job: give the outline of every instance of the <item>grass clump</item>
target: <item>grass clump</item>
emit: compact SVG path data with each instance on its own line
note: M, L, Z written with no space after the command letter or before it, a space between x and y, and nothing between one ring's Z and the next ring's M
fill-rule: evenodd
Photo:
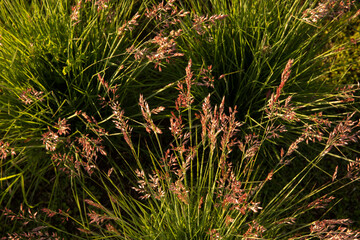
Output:
M243 1L180 2L87 0L83 1L6 1L1 2L0 26L2 58L0 112L1 119L0 168L2 220L8 224L1 230L5 239L9 238L152 239L305 239L354 238L360 234L351 224L351 219L335 216L331 209L341 204L335 196L340 191L351 188L359 179L359 160L356 145L359 137L358 104L358 85L324 80L328 70L325 60L336 54L337 46L327 45L353 17L351 1Z

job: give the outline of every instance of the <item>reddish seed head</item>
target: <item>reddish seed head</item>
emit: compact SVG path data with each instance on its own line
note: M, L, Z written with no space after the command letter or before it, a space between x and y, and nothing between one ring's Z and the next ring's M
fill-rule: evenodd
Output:
M165 109L166 108L162 107L161 106L151 111L148 104L144 98L142 94L140 94L139 101L139 106L140 104L142 114L146 122L146 130L149 134L152 131L158 134L162 134L162 132L154 123L151 117L151 115L152 113L157 114Z
M62 119L62 121L59 117L58 121L59 122L55 124L55 128L59 129L58 130L58 134L61 135L67 135L69 133L70 129L70 124L67 124L67 120L66 119Z

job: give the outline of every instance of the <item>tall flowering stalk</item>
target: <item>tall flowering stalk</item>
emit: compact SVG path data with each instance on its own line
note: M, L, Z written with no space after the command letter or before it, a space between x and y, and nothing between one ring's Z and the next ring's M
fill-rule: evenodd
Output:
M162 134L162 132L154 123L152 119L152 114L157 114L163 111L165 108L161 106L151 110L150 109L148 104L144 98L142 94L140 94L139 101L139 106L140 104L142 114L146 122L146 130L149 134L152 130L154 133L161 134Z
M113 122L115 123L115 127L121 131L123 135L124 139L131 149L134 149L131 139L131 135L132 129L133 128L128 125L128 120L125 120L124 113L125 113L123 109L122 110L118 102L113 102L111 106L111 108L113 112Z
M293 59L289 59L281 75L281 80L280 84L276 90L276 91L275 95L274 92L270 97L268 105L271 113L277 110L278 102L281 92L290 76L291 70L292 65L294 61ZM287 100L290 101L290 100L291 99Z

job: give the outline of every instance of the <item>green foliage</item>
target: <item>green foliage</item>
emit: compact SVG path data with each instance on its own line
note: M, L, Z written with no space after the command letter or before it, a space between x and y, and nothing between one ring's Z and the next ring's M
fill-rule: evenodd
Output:
M360 21L358 17L351 20L349 25L345 28L339 36L330 43L338 45L342 44L343 46L339 48L339 53L330 60L333 64L328 77L330 81L341 82L345 84L353 83L357 83L359 78L360 67L359 62L355 59L359 59L360 55L359 51L360 31Z

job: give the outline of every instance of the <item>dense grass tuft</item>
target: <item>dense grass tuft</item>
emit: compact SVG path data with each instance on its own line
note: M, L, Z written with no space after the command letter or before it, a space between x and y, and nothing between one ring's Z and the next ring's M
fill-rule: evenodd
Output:
M67 1L43 0L2 0L0 4L0 205L2 210L0 231L2 239L111 239L331 239L353 239L360 235L356 221L359 213L346 208L355 201L360 168L358 145L359 135L358 84L354 78L358 72L355 64L347 66L350 52L356 52L356 32L351 41L341 41L345 29L358 32L356 23L359 11L353 1L268 0L208 1L126 1L98 0Z

